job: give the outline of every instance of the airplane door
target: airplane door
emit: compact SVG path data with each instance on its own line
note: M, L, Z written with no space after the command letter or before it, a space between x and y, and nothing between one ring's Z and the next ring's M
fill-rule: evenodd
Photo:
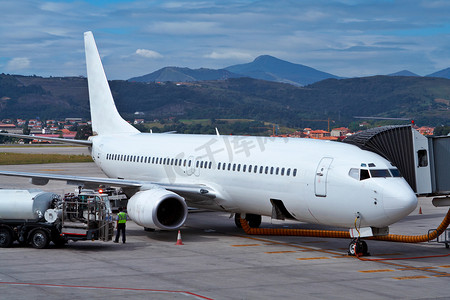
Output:
M324 157L320 161L316 171L315 178L315 195L321 197L326 197L327 195L327 177L329 168L333 160L333 158L328 157Z

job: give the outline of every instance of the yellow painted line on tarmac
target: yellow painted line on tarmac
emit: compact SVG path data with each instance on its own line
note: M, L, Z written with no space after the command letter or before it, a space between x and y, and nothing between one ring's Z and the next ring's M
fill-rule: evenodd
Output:
M445 268L450 268L450 265L446 265L442 266L440 266L438 267Z
M57 172L64 171L64 169L41 169L38 171L44 171L53 172Z
M243 244L241 245L230 245L233 247L248 247L257 246L261 246L261 244Z
M378 270L361 270L358 272L365 273L370 273L385 272L391 272L395 270L389 269L380 269Z
M431 278L428 276L418 275L420 276L411 276L397 277L393 277L393 279L400 280L405 280L420 279Z
M378 254L375 256L395 256L402 255L402 253L386 253L382 254Z
M434 277L450 277L450 274L442 274L440 275L434 275Z
M310 258L297 258L297 260L313 260L326 259L330 259L330 257L312 257Z
M269 252L264 252L267 254L276 254L291 253L296 253L299 251L271 251Z

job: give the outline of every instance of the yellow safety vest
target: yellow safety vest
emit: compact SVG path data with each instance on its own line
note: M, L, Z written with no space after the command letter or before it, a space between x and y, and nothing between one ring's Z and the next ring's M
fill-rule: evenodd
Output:
M124 223L126 223L127 217L126 213L122 212L121 212L117 214L118 218L118 222L119 224Z

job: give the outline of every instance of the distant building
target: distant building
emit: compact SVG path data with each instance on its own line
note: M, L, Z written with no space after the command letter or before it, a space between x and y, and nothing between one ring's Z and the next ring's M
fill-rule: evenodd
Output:
M330 135L331 134L327 131L321 130L311 130L309 135L311 136L309 137L316 139L320 139L325 137L329 137Z
M436 128L432 127L423 126L415 129L418 131L423 135L433 135L434 133L434 129Z
M17 127L13 124L10 124L0 123L0 129L7 129L14 128Z
M330 135L333 137L339 137L346 136L351 131L348 128L344 127L338 127L340 128L336 128L332 129Z
M65 118L64 122L65 121L67 123L75 123L82 122L82 118L78 118L72 117L70 118Z

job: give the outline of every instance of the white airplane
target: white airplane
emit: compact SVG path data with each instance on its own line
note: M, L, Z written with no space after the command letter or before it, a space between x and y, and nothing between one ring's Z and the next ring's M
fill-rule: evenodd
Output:
M92 32L84 33L88 83L93 134L88 141L61 140L89 146L93 160L109 178L99 178L19 172L0 171L0 175L30 177L34 184L45 184L50 180L64 180L68 183L88 187L104 185L121 187L130 197L127 208L129 216L138 224L146 228L176 229L184 225L188 212L187 206L233 213L245 216L252 227L259 227L262 215L278 219L288 218L304 222L344 227L353 232L355 228L361 237L388 234L387 227L411 213L417 206L416 195L390 162L376 154L345 143L307 139L237 136L168 134L142 133L124 120L117 112ZM48 140L62 141L56 138Z

